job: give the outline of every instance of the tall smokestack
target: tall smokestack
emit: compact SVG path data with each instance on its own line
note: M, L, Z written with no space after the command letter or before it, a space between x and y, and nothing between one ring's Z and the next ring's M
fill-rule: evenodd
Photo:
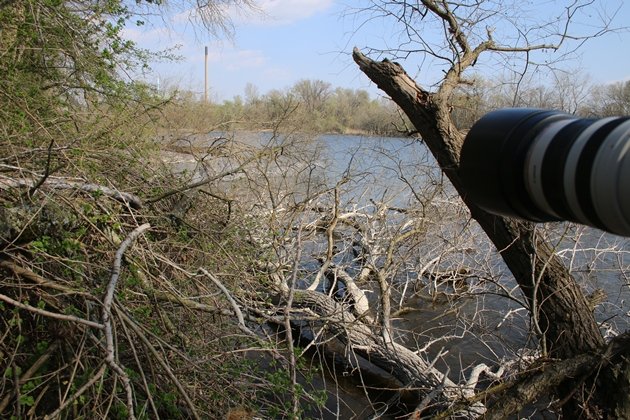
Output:
M204 102L207 103L208 101L208 48L209 47L205 46L205 57L204 78Z

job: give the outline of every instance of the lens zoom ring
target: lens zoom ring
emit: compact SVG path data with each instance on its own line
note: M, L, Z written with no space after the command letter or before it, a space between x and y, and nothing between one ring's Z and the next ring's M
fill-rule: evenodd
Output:
M597 214L593 203L593 199L591 191L591 177L594 160L600 147L608 135L618 126L629 119L625 117L613 120L601 127L590 137L582 150L577 164L575 176L575 184L584 187L576 189L577 198L580 206L586 217L597 227L606 231L606 227Z
M576 138L589 126L597 120L590 119L579 119L562 128L554 137L550 143L546 151L541 170L542 184L544 195L552 210L561 217L568 220L578 221L575 215L571 210L567 200L564 185L564 174L567 157Z

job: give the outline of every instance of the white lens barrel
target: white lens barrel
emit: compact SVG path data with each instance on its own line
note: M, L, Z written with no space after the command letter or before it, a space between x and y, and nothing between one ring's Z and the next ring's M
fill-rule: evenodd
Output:
M526 184L526 188L531 198L539 209L555 217L560 217L552 208L546 198L543 189L542 171L543 163L548 146L561 129L576 120L576 118L569 118L567 119L553 122L540 133L536 137L528 152L525 162L524 171L524 177Z
M630 235L630 179L628 175L630 171L630 120L626 120L607 135L599 149L593 163L590 188L595 210L603 224L611 231L621 235Z
M575 141L566 159L564 175L564 186L566 199L571 212L575 215L576 219L582 223L593 226L594 222L585 215L579 203L578 198L577 188L589 188L586 186L576 186L576 172L579 159L587 142L596 131L607 123L616 118L605 118L596 121L585 129L578 137Z

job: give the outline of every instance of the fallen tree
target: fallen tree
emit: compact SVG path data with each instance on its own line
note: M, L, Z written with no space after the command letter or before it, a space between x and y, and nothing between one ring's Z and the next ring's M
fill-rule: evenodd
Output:
M392 398L384 403L380 413L408 413L414 410L425 415L432 415L447 410L473 396L481 370L498 379L503 371L501 367L496 375L484 364L465 384L457 384L448 378L448 373L441 372L420 353L413 351L391 339L393 332L383 332L384 326L376 325L371 315L373 313L361 291L357 289L352 277L338 267L329 266L330 274L346 286L346 294L342 296L315 290L293 290L291 302L287 299L290 291L285 282L275 284L279 294L273 301L274 308L263 314L268 322L283 326L283 318L268 314L286 311L297 340L306 348L312 347L326 358L342 368L335 371L358 376L367 392L374 395L380 390L391 390ZM475 418L484 413L484 405L475 400L470 404L459 404L457 415L462 418ZM360 306L354 305L358 301L364 302ZM243 305L246 311L249 305Z
M411 413L413 418L484 418L499 419L506 418L551 393L568 381L584 382L595 372L605 370L626 360L630 335L620 335L599 351L586 353L562 360L534 357L519 368L513 368L515 361L506 360L493 370L482 362L474 367L465 381L456 383L448 377L450 372L440 372L424 355L383 337L392 337L391 333L383 334L380 327L362 311L374 312L371 308L361 307L362 317L352 303L358 296L348 291L346 296L331 295L325 291L294 290L292 302L288 311L293 332L303 347L313 348L337 366L336 373L353 374L361 378L360 384L375 400L382 403L380 414ZM287 308L288 287L278 286L281 295L273 301L274 311L281 312ZM352 277L338 267L329 267L339 281L353 283ZM485 390L476 389L482 374L496 382ZM264 316L271 324L284 325L282 316L271 316L268 311ZM378 391L385 389L392 391L386 401L379 400Z

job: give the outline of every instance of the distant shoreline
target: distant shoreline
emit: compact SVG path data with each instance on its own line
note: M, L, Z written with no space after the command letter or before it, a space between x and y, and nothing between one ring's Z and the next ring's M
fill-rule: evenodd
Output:
M252 129L242 128L244 129L235 128L228 130L221 131L201 132L191 129L177 128L179 129L166 130L158 135L157 138L161 141L167 140L170 136L170 140L175 140L178 134L184 137L206 136L212 133L227 133L234 134L241 133L247 135L251 135L259 133L271 133L275 130L266 128L260 129ZM418 138L401 133L382 134L356 129L347 129L342 132L332 131L324 131L320 132L312 131L297 131L295 132L306 135L321 136L326 135L355 136L381 138L407 138L413 140Z

